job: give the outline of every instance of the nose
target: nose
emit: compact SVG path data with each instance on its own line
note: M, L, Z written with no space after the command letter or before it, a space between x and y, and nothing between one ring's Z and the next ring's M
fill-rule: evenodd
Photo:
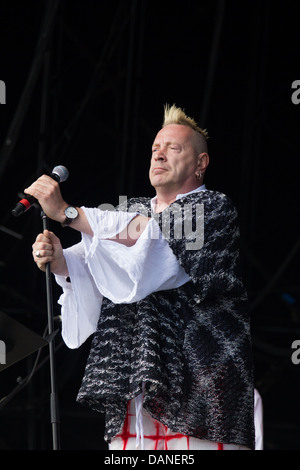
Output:
M157 150L154 154L154 159L157 161L163 160L164 161L166 160L166 156L165 152L163 148L159 149L157 149Z

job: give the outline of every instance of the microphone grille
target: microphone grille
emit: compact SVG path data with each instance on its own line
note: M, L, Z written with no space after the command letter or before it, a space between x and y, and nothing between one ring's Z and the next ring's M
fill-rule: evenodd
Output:
M68 179L69 173L66 167L61 165L54 167L53 171L52 169L52 174L56 175L59 179L59 181L60 183L65 181Z

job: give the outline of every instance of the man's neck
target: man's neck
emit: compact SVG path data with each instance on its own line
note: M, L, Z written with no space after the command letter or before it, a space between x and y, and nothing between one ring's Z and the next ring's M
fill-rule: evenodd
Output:
M156 206L155 211L156 213L161 212L172 203L176 201L178 194L185 194L195 190L200 186L203 184L201 183L198 185L193 186L195 187L184 188L180 188L180 190L171 191L169 190L163 190L166 188L155 188L157 189L156 196Z

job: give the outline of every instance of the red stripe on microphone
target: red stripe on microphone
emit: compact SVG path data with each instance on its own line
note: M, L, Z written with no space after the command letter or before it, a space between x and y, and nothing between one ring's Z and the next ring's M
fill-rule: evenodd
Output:
M19 203L23 204L26 208L27 211L31 206L30 202L28 200L24 199L20 200Z

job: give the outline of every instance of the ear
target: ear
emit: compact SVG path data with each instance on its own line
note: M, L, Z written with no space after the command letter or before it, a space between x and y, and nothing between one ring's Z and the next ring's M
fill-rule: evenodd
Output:
M197 156L197 170L202 173L204 173L206 169L209 164L209 156L205 151Z

